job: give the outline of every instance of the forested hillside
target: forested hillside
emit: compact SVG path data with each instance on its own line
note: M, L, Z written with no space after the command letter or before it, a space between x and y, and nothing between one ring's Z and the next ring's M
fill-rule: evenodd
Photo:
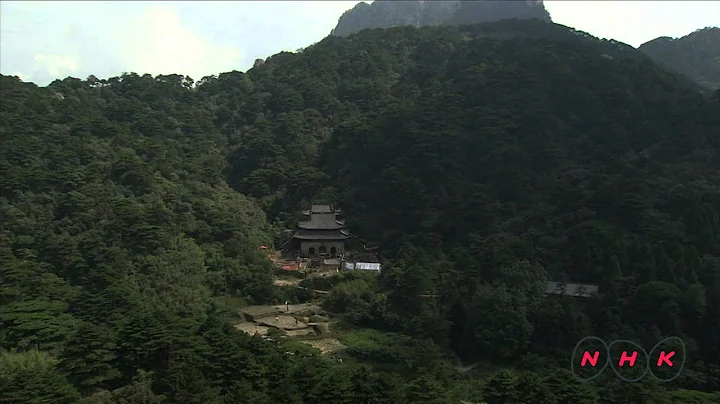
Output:
M542 21L514 20L472 26L370 30L344 38L332 36L298 54L280 53L247 73L229 72L195 81L187 77L127 74L106 80L69 78L41 88L4 75L0 84L1 243L0 332L0 402L85 403L458 403L461 399L499 403L718 403L720 374L720 92L706 98L629 46ZM342 276L324 303L327 309L343 315L348 326L372 328L413 339L413 351L362 351L375 362L337 362L305 350L293 351L280 343L242 335L227 324L224 300L260 303L288 297L273 287L270 263L258 251L278 230L295 224L295 213L312 201L340 203L352 232L378 245L386 264L380 277ZM638 341L647 348L669 335L681 336L690 350L684 372L675 382L660 386L649 377L638 383L622 383L610 373L587 385L575 381L566 369L574 344L587 335ZM567 280L601 284L601 295L586 300L544 295L546 280ZM463 363L482 362L485 372L458 374L447 363L452 356ZM406 371L398 372L377 362L400 362Z
M694 80L703 87L713 90L720 89L720 27L706 27L680 38L660 37L641 45L638 49L647 54L660 64L672 70L682 74Z

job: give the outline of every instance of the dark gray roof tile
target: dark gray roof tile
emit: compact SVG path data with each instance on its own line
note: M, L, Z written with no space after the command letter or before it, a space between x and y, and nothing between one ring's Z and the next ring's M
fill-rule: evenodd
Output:
M317 230L326 229L328 230L333 229L341 229L345 227L344 223L337 221L335 213L312 213L308 221L301 222L297 225L302 229L319 229Z
M307 230L303 229L298 231L294 236L294 238L302 240L343 240L349 238L348 236L337 230Z

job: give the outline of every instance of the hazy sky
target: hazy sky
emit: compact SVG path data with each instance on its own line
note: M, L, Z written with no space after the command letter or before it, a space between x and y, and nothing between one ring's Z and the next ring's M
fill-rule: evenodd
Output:
M100 78L116 76L124 72L159 74L185 74L195 79L232 70L247 70L257 58L264 58L284 50L292 51L319 41L330 33L341 14L359 1L298 1L176 2L2 1L0 5L0 72L44 85L55 79L71 76L85 79L90 73ZM576 28L602 38L612 38L635 46L659 36L680 37L702 27L720 25L720 2L712 1L545 1L546 6L555 22Z

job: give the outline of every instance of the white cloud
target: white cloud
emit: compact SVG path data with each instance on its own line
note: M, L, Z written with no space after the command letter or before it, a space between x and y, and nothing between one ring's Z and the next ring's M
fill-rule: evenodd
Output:
M681 37L706 26L717 26L720 19L720 3L708 1L571 1L545 1L546 6L554 22L576 28L601 38L611 38L635 46L661 36Z
M329 34L341 14L359 1L251 1L239 2L217 1L171 1L159 2L137 1L53 1L49 2L0 0L1 21L0 28L0 73L23 72L22 79L41 85L71 75L80 79L92 74L98 77L113 77L125 72L160 74L185 74L197 79L206 75L250 68L255 58L264 58L284 50L291 51L317 42ZM720 3L707 1L660 1L654 2L549 0L545 3L556 22L574 27L600 37L611 38L635 45L662 35L681 36L708 25L717 25Z
M52 55L36 54L34 58L36 67L45 70L50 76L55 77L67 76L77 70L77 61L75 57L64 55Z
M21 81L25 82L29 82L30 80L30 76L22 73L12 73L8 75L11 76L15 76L19 78L20 78Z
M232 45L218 44L201 37L191 30L183 26L178 13L172 9L160 6L148 8L143 14L121 25L113 36L120 48L120 52L117 56L125 70L142 74L183 74L198 79L206 75L239 68L242 54L238 48Z

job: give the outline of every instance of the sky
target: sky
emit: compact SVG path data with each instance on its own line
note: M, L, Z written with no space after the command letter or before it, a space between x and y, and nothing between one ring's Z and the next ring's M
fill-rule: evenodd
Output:
M0 1L0 74L11 75L44 86L56 79L70 76L84 79L92 74L99 78L118 76L124 72L188 75L196 80L206 76L234 70L247 71L257 58L264 58L283 51L294 51L320 41L330 33L340 16L360 1L177 1L148 2L114 1L4 1ZM560 0L544 2L554 22L576 28L601 38L611 38L635 46L660 36L680 37L700 28L720 25L720 1L578 1Z

